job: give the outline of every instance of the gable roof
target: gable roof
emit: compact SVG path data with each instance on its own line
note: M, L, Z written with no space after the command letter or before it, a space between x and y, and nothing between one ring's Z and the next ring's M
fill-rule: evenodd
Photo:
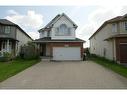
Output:
M74 39L51 39L51 37L46 37L38 39L37 39L32 42L39 42L37 43L42 42L85 42L85 41L78 38Z
M0 24L9 25L16 25L16 24L6 19L0 19Z
M16 27L20 30L28 37L32 40L33 40L25 31L16 24L6 19L0 19L0 24L5 25L15 26Z
M122 16L118 16L109 20L105 21L100 27L101 28L98 28L96 32L92 33L94 34L89 38L89 40L97 33L104 27L108 24L111 23L113 23L123 21L127 21L127 14L126 14Z
M55 16L57 17L55 17L43 28L38 31L40 32L42 30L51 28L53 25L54 24L63 16L65 16L74 26L75 28L79 27L68 17L65 13L60 14L62 15L59 14Z

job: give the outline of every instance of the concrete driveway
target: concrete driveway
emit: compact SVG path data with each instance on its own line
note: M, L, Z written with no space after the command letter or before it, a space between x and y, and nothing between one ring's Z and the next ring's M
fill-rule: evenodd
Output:
M88 88L95 89L100 89L102 88L107 89L115 88L119 89L123 88L127 88L127 78L125 78L103 67L93 62L89 61L83 61L81 62L41 62L33 66L14 76L8 79L1 83L0 84L0 88L3 89L49 89L47 88L54 89L90 89Z

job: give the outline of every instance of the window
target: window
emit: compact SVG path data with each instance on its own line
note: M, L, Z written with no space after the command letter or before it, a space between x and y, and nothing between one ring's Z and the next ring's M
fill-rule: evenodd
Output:
M56 30L56 35L59 36L57 35L62 36L69 36L70 34L70 29L72 28L69 28L65 25L67 24L61 24Z
M47 31L47 37L50 37L50 31Z
M127 32L127 22L125 22L125 29Z
M5 26L5 33L8 33L6 34L10 33L11 29L11 27L9 26Z
M71 29L73 28L68 28L67 35L71 35Z
M115 24L112 24L112 32L117 32L117 24L113 23Z

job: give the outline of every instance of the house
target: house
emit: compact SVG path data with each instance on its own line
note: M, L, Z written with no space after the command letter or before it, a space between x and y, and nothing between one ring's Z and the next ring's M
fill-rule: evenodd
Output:
M126 15L116 17L104 22L98 30L89 38L90 42L90 52L93 54L95 54L99 56L104 57L108 59L116 61L118 63L123 63L121 64L127 63L127 14L124 14Z
M37 44L37 48L38 47L40 51L40 55L43 56L48 56L52 59L50 60L82 60L83 54L83 43L84 41L78 38L76 38L75 34L75 30L76 30L78 26L65 14L63 13L64 14L59 14L53 19L43 28L39 30L40 36L40 38L33 41L33 42Z
M25 32L16 24L6 19L0 19L0 56L3 56L3 53L6 52L10 53L14 56L15 56L19 53L20 49L20 46L25 44L29 41L32 41L32 38Z

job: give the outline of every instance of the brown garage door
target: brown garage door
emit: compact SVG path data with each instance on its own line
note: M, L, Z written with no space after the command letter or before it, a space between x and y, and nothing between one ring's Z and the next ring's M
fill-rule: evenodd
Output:
M127 63L127 43L121 43L120 46L120 63Z

